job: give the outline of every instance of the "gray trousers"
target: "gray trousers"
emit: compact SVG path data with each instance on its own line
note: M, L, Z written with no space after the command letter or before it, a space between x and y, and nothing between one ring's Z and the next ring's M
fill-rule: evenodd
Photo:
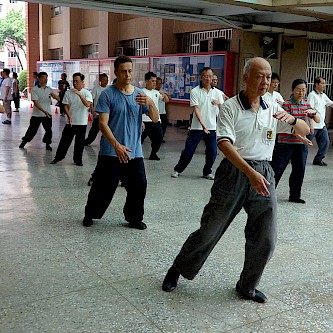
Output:
M192 280L199 271L211 252L230 224L243 207L248 215L247 223L245 229L245 255L244 266L240 278L240 288L249 295L253 296L265 267L273 253L276 241L276 201L274 173L268 161L247 161L251 166L268 180L270 196L266 197L259 195L252 189L247 177L225 158L216 171L214 183L211 190L211 197L209 203L205 206L201 221L200 228L189 236L173 264L183 277Z

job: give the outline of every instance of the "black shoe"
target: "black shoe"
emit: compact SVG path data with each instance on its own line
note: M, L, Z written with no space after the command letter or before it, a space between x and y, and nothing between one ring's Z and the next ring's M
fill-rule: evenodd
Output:
M11 122L10 120L6 120L1 123L5 124L9 124L10 126Z
M323 161L313 161L313 165L324 166L328 166L326 165L328 164Z
M74 162L76 166L83 166L83 163L81 162Z
M23 140L19 146L20 149L23 149L25 146L26 142L24 141Z
M173 265L168 271L164 279L162 286L162 290L168 292L170 292L176 289L180 274Z
M89 146L91 143L86 140L84 142L84 146Z
M149 158L149 160L158 160L159 162L160 158L155 154L151 154Z
M49 163L51 164L55 164L60 161L56 159L54 159Z
M289 202L300 203L305 204L306 202L306 201L300 198L295 198L289 197Z
M240 286L239 285L239 280L236 285L236 289L237 293L245 299L255 301L253 302L261 303L265 303L269 300L268 299L263 293L256 289L255 290L255 294L254 296L250 296L241 290Z
M48 144L46 144L46 150L51 151L52 151L52 147Z
M88 181L87 185L90 186L93 184L93 178L91 177Z
M89 227L93 225L93 220L90 218L84 217L82 224L84 227Z
M138 229L139 230L143 230L147 229L147 225L143 222L138 222L140 223L129 223L128 226L130 228Z
M163 138L162 143L166 143L166 142Z

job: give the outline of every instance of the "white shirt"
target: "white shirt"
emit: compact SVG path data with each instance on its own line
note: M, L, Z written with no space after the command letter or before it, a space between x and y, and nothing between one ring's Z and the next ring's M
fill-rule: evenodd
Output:
M219 112L219 108L217 105L213 105L212 102L214 100L218 100L221 105L224 101L222 93L219 89L215 88L211 88L208 92L203 88L197 86L191 90L190 95L190 106L199 106L200 111L202 120L204 124L208 130L216 130L216 118ZM199 121L194 111L191 126L191 130L203 130L202 126Z
M165 105L167 103L165 103L163 98L159 100L158 108L159 114L166 114L166 110ZM161 89L160 92L165 93L167 92L163 89Z
M318 113L320 117L320 121L319 123L313 122L313 125L314 129L321 129L325 126L326 108L327 107L332 105L333 107L333 101L329 99L327 95L324 93L317 93L317 92L313 90L308 95L307 100L311 107L315 109Z
M272 92L274 93L270 93L269 91L267 91L262 98L267 102L269 106L273 105L273 103L284 102L284 100L282 96L279 92L275 91Z
M44 110L51 114L51 106L50 108L51 103L51 99L50 94L52 93L52 89L51 88L47 86L45 88L37 87L39 86L34 86L31 90L31 99L33 102L37 101ZM34 104L32 116L39 117L46 117L45 113L41 112Z
M100 96L101 92L107 88L107 86L105 87L103 87L99 85L95 86L94 87L92 90L91 94L94 102L93 106L96 107L98 100Z
M3 100L5 100L6 97L6 93L7 87L11 87L10 88L9 92L7 96L7 100L12 100L12 79L8 77L3 80L0 89L0 98Z
M268 107L261 98L261 106L259 110L255 112L241 93L227 100L223 105L219 113L217 120L217 141L227 139L231 142L238 153L246 160L271 160L273 152L278 123L280 129L285 128L291 131L292 127L286 123L278 122L273 116L277 111L284 110L276 103Z
M155 89L149 90L145 88L142 89L145 94L152 99L158 111L159 111L159 101L164 98L163 97L158 90ZM145 114L143 114L142 117L142 121L145 122L152 122L152 120ZM160 118L159 116L159 120L160 122Z
M87 125L88 119L88 113L89 107L86 107L82 102L79 96L72 91L73 90L67 90L64 96L63 103L69 105L69 113L71 114L72 120L72 124L75 125ZM83 88L79 91L87 101L92 102L93 102L93 99L91 94L87 89Z

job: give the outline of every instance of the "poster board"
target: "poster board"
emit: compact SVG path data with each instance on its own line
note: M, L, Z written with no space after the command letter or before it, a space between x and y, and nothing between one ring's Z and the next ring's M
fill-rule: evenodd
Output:
M219 83L218 88L224 91L225 90L226 70L226 53L222 54L199 54L177 55L150 57L150 70L163 79L163 87L172 100L184 101L189 100L191 90L200 83L200 70L204 67L212 67L214 74L218 75L219 79Z

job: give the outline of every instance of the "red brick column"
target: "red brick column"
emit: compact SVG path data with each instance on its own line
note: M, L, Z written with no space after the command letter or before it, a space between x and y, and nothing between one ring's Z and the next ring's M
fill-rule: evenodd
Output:
M26 39L27 61L27 82L29 93L33 85L33 81L32 72L37 71L37 63L40 59L39 34L39 3L34 3L26 2Z

